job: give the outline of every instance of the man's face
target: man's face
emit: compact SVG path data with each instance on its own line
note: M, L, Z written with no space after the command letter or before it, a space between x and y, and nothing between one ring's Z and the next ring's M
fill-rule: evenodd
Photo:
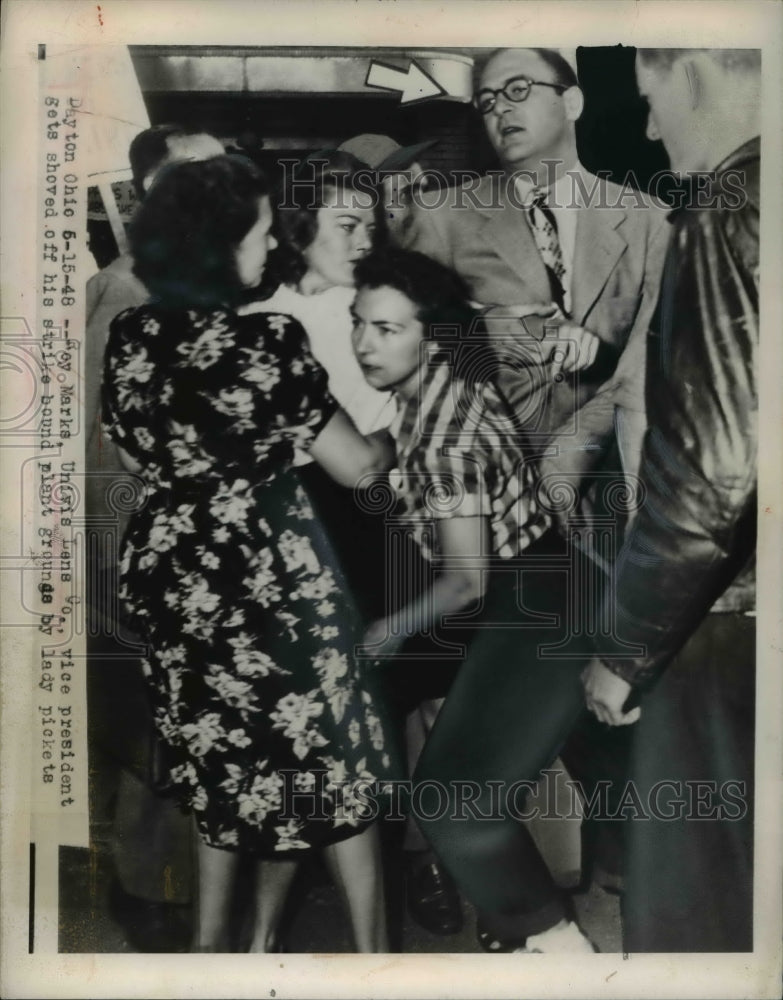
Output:
M636 56L636 77L640 94L646 101L649 108L646 134L649 139L662 141L668 154L672 170L681 173L705 168L698 153L697 139L700 133L696 126L690 81L683 60L677 61L670 68L644 63Z
M549 87L533 86L524 102L512 103L499 93L495 106L484 118L487 135L504 167L520 169L542 159L558 159L565 155L572 133L573 115L561 92ZM555 73L533 50L513 49L501 52L488 63L482 74L478 89L486 88L497 90L515 77L524 76L531 80L556 83Z
M399 173L391 174L384 176L381 182L381 192L383 200L384 214L389 232L393 240L399 243L411 217L414 190L422 186L423 180L423 168L415 161L407 168Z

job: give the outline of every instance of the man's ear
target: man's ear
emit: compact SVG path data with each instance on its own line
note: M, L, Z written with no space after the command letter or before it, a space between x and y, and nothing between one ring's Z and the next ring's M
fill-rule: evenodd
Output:
M584 94L578 86L572 86L562 93L568 120L574 122L580 118L584 107Z
M686 78L690 95L690 106L691 110L695 110L700 104L702 95L702 82L700 72L695 60L688 59L683 62L683 68Z

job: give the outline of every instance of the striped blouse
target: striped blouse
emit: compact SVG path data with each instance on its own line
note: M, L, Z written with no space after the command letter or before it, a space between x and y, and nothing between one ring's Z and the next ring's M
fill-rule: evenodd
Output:
M451 517L484 516L490 520L492 555L507 559L518 555L545 532L552 522L536 501L534 472L522 453L510 410L491 381L471 383L453 376L450 364L441 358L420 367L418 391L408 400L398 400L399 410L389 429L396 442L397 466L389 476L424 556L429 559L438 554L432 548L430 521Z

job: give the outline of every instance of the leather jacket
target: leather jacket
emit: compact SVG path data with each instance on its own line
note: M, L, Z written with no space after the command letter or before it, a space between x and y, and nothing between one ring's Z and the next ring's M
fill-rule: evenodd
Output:
M711 190L719 203L700 208L693 192L689 204L672 214L673 227L658 302L648 339L646 395L648 430L644 441L640 474L647 496L617 558L612 583L614 598L608 606L611 634L595 641L596 654L607 668L633 685L644 685L655 678L691 635L717 599L753 557L756 544L758 283L759 249L759 139L752 140L731 154L716 170Z

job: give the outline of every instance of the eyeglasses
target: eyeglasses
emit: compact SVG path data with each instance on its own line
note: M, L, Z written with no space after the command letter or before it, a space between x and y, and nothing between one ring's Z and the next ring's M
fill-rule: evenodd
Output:
M527 99L533 86L545 86L556 90L561 93L569 88L564 85L532 80L524 76L518 76L506 81L503 87L497 89L485 88L476 93L473 98L473 105L483 115L490 113L496 105L498 96L502 94L507 100L513 103L521 103Z

